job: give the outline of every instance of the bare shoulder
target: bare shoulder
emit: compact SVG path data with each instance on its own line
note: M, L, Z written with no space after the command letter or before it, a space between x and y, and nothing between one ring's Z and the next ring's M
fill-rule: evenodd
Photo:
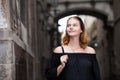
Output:
M95 49L89 46L87 47L90 54L96 54L96 53Z
M55 53L62 53L62 51L61 46L56 47L53 51Z

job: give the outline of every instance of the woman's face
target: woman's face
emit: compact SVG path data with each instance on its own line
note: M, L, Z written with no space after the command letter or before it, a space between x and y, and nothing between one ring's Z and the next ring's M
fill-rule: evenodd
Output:
M67 27L66 30L68 35L71 36L80 36L81 31L82 32L81 28L80 23L77 19L73 18L69 19L67 23Z

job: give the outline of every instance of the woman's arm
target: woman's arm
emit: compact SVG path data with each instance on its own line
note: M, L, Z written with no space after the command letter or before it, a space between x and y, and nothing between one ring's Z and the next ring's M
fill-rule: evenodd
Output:
M60 57L60 61L61 63L57 68L57 76L59 76L59 75L63 70L65 66L66 62L67 64L68 55L63 55ZM58 53L56 54L61 53L62 53L62 50L60 45L59 47L55 48L54 53Z
M59 76L59 75L63 70L65 66L65 62L62 66L62 64L57 67L57 76Z
M63 70L65 66L66 61L67 63L68 56L67 55L59 54L60 53L62 53L62 49L61 52L60 52L59 48L60 49L62 48L58 47L54 50L54 53L52 53L50 58L49 59L46 67L45 74L47 79L56 79L58 75L59 77L60 74Z
M51 54L49 59L48 59L45 71L45 75L48 80L55 80L57 77L57 68L60 63L58 60L59 60L59 55L55 55L54 53L52 54Z

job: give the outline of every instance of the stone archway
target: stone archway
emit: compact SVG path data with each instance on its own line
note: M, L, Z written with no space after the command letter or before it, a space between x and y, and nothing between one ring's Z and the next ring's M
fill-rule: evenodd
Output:
M67 16L74 14L81 15L79 14L83 15L81 14L87 15L94 16L101 19L102 20L103 20L105 27L107 25L106 21L107 23L107 14L106 13L96 9L88 8L76 8L74 9L70 9L66 11L64 11L60 13L55 16L54 20L56 23L59 19L64 17Z

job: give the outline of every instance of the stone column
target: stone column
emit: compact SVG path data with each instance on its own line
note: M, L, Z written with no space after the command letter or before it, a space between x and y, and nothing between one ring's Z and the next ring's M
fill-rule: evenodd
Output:
M0 0L0 80L15 80L13 74L14 76L14 59L12 45L14 43L12 43L10 35L11 35L9 29L10 31L10 29L9 25L10 27L9 20L9 3L8 5L9 1L8 3L9 0Z

